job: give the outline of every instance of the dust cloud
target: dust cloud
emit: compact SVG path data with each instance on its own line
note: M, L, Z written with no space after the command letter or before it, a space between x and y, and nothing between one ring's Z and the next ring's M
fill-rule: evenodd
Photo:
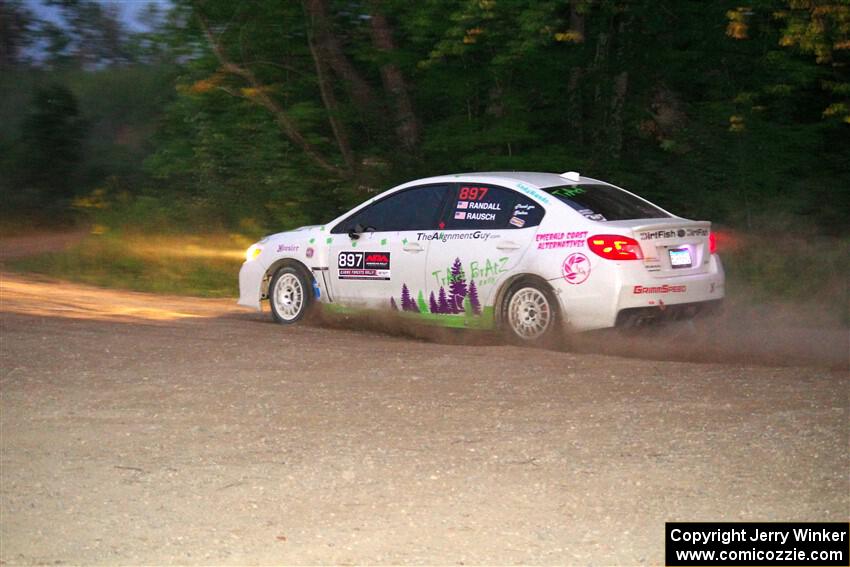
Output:
M850 366L850 331L832 314L814 312L809 308L787 303L755 303L743 297L727 299L719 313L691 320L671 322L628 329L611 329L582 333L565 333L556 342L546 345L546 349L664 361L747 364L773 366L810 366L846 371ZM446 328L425 324L390 311L361 312L354 314L341 314L318 310L311 318L311 324L332 328L388 335L430 342L476 346L510 344L503 335L497 332Z
M603 331L571 336L573 351L590 352L655 360L747 364L774 366L811 366L842 370L850 369L850 337L846 328L805 327L786 322L781 317L752 310L731 314L727 309L722 314L688 322L677 322L658 327L649 327L623 331Z
M341 313L318 309L310 314L308 324L329 328L387 335L434 343L479 346L506 344L498 333L491 331L457 329L427 324L394 311L359 311L348 313Z

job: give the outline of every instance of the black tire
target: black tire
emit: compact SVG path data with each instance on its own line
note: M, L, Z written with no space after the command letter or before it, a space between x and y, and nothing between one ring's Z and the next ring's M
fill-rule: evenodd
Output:
M286 325L297 323L308 313L314 303L314 294L312 284L300 269L288 266L279 269L275 274L270 283L268 293L272 316L277 323Z
M542 346L555 346L561 337L560 314L557 301L550 287L544 282L539 282L532 278L523 278L512 284L502 300L500 316L501 329L506 338L515 344Z

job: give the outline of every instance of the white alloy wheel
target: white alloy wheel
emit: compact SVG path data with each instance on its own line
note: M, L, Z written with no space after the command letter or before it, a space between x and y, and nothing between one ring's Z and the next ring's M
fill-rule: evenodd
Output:
M548 298L544 292L534 287L522 287L514 292L509 299L507 313L509 326L514 335L526 341L533 341L544 336L553 324L554 318L552 307Z
M270 302L274 318L281 323L294 323L303 316L309 304L309 299L306 294L306 285L303 278L295 269L287 267L280 270L274 278L270 295Z

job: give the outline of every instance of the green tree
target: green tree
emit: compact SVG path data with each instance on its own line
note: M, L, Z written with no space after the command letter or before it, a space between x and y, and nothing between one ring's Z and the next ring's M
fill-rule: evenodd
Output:
M80 115L76 98L67 88L61 85L51 85L37 91L30 110L22 125L23 134L19 157L23 165L21 184L25 187L36 188L53 199L66 200L75 195L75 181L78 177L82 151L82 141L85 134L85 125Z

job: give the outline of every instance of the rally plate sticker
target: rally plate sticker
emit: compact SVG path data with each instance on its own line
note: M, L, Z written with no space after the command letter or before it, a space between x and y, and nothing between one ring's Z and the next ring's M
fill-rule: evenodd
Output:
M390 252L343 251L338 254L338 275L339 279L361 280L391 280L390 259Z

